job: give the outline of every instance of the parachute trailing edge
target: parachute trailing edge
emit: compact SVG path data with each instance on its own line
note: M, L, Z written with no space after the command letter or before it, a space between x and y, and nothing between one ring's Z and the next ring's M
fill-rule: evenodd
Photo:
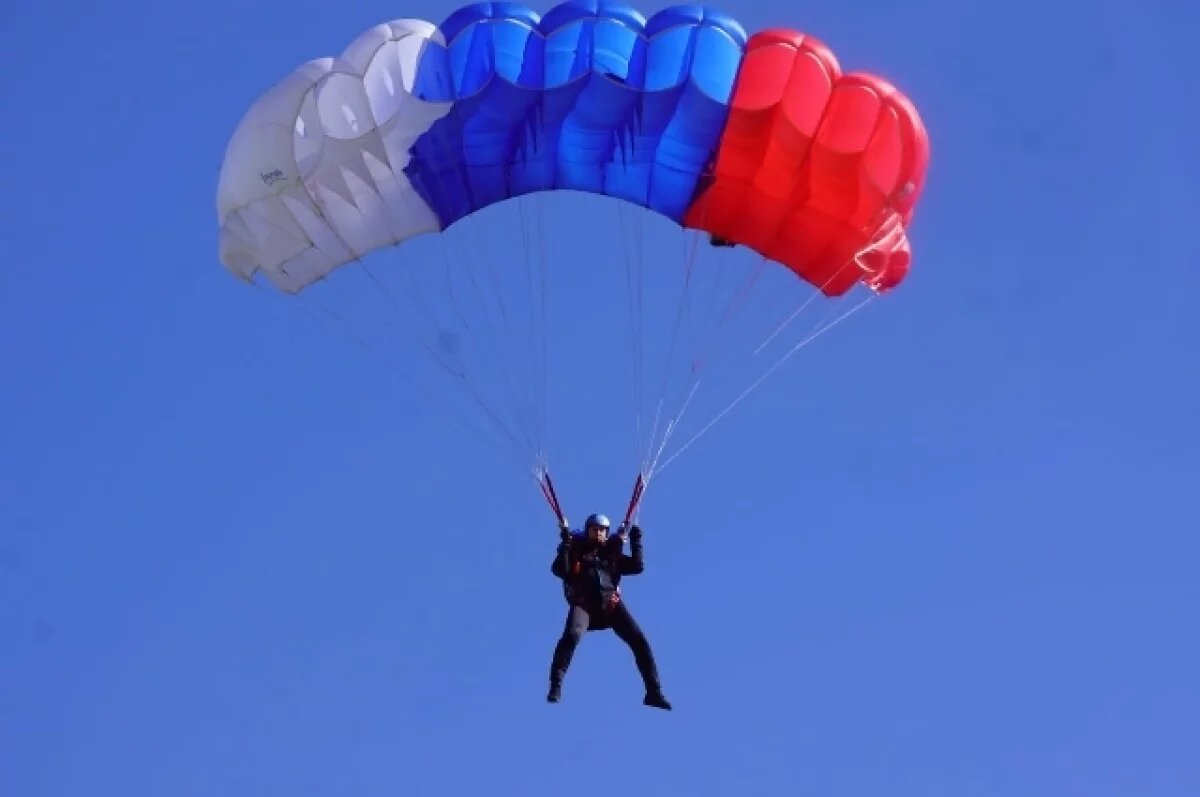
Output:
M843 72L831 51L818 40L792 30L770 30L749 36L731 16L693 4L669 7L647 18L627 5L606 0L569 0L540 15L520 3L477 3L461 7L440 24L402 19L368 29L339 56L309 61L263 95L245 114L228 145L218 184L219 252L225 267L246 280L261 272L283 291L295 292L381 247L440 230L492 204L535 191L576 190L612 196L759 253L833 296L862 283L879 292L896 286L907 273L911 256L906 231L922 188L929 157L928 136L913 104L881 77Z

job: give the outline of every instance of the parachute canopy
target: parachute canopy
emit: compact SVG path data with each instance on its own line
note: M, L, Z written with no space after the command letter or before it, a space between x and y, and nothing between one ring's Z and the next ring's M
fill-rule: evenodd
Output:
M219 179L217 202L221 261L245 280L261 272L283 291L297 292L348 262L421 233L440 231L488 205L533 192L564 189L608 195L658 213L679 224L755 250L830 295L840 295L860 282L879 292L894 287L908 273L910 254L906 230L922 188L929 152L927 134L913 105L883 78L863 73L843 74L834 54L820 41L792 30L769 30L749 36L731 16L702 6L673 6L647 18L630 6L606 0L569 0L541 15L518 3L476 3L458 9L439 25L411 18L381 24L363 33L340 55L305 63L260 98L246 113L229 144Z

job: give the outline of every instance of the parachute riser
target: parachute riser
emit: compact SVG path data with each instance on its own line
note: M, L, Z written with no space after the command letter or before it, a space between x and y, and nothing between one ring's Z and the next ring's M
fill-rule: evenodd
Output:
M555 515L560 526L566 525L565 517L548 471L542 470L538 477L538 482L544 496Z
M537 479L543 495L554 514L560 526L565 525L566 520L552 480L548 471L542 470L538 475ZM619 528L623 531L627 529L635 516L640 504L646 484L644 474L639 473L636 479L630 499L623 519Z
M621 525L622 530L627 530L639 507L645 486L644 474L639 472L633 490L624 518Z

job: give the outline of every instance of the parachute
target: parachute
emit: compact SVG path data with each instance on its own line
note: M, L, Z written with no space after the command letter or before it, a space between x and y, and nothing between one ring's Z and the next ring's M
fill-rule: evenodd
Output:
M541 14L519 3L475 3L459 8L439 24L413 19L394 20L363 32L339 56L315 59L299 67L251 104L228 143L217 186L220 261L235 275L252 283L261 276L286 295L301 295L350 263L367 263L379 251L427 234L447 233L492 206L524 197L568 191L602 195L786 268L825 297L840 297L860 285L875 295L894 289L908 274L912 254L907 231L923 185L929 157L929 139L914 105L883 77L843 71L829 47L807 34L777 28L749 35L733 17L712 8L680 4L646 16L626 4L604 0L568 0ZM461 342L441 330L431 349L441 357Z

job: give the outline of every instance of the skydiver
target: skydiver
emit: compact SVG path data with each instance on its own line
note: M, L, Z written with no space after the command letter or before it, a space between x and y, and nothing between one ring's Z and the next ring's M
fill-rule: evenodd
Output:
M646 690L644 705L671 711L672 706L663 694L650 644L634 619L620 593L619 584L622 576L640 574L644 569L641 527L633 525L627 529L623 523L617 535L609 537L610 522L605 515L593 514L587 518L582 535L573 536L565 519L560 525L560 543L550 571L563 581L564 596L569 606L562 634L555 647L550 670L550 688L546 700L556 704L561 698L561 686L579 642L586 631L610 629L630 647ZM627 536L631 543L632 556L623 554L623 544Z

